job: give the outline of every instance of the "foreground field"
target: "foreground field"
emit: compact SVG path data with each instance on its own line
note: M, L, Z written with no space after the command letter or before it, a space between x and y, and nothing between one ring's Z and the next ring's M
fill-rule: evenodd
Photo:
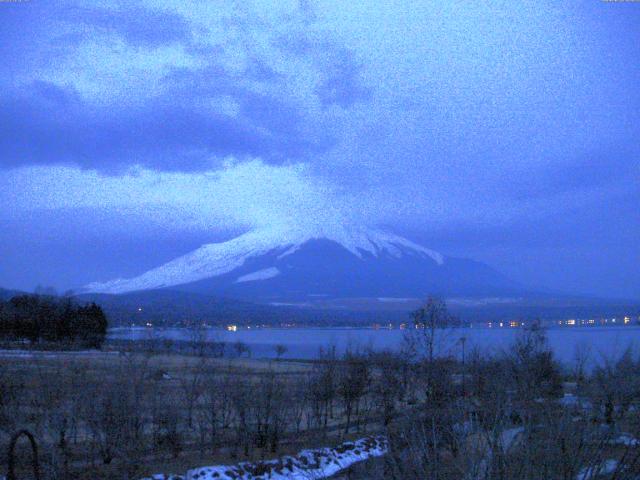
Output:
M39 444L42 479L139 479L156 473L183 472L205 465L213 472L218 466L252 462L254 471L263 471L269 459L378 434L390 442L385 458L357 465L346 473L350 478L395 479L537 479L588 480L596 477L635 480L640 477L640 360L631 351L621 352L617 359L588 370L585 351L570 364L558 365L541 329L524 330L511 349L495 357L468 351L464 361L433 357L427 330L402 353L351 351L339 356L328 348L314 361L231 359L214 358L195 348L191 355L135 349L97 352L49 352L15 351L0 354L0 444L2 465L8 465L7 446L12 433L23 428L32 432ZM31 457L25 443L20 442L16 454L18 478L29 478Z
M335 405L329 413L327 400L313 399L323 375L323 363L284 361L265 361L240 358L225 360L200 356L130 352L46 352L8 351L0 355L2 399L0 412L3 465L7 465L6 448L9 434L23 427L33 432L39 442L44 470L61 471L66 477L131 478L159 471L184 471L198 464L233 463L239 460L258 460L279 454L292 454L303 448L318 446L319 441L334 443L372 431L373 426L369 420L373 413L371 406L349 413L348 426L344 412ZM22 461L30 457L25 449L18 455Z

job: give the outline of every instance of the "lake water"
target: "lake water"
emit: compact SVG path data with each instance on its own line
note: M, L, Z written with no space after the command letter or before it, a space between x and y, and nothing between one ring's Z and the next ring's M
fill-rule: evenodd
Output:
M406 331L397 329L335 328L281 328L239 329L234 332L212 328L200 333L198 338L213 342L243 342L251 348L253 357L275 358L275 345L284 345L288 350L283 357L310 359L317 357L320 347L335 346L340 353L348 348L401 349ZM570 363L574 360L576 349L589 349L591 363L618 357L629 347L637 350L640 345L640 326L624 326L620 327L582 327L552 328L547 330L547 337L550 346L561 361ZM440 350L460 357L461 351L460 338L465 337L467 353L476 348L488 352L496 352L509 348L521 330L516 328L461 328L445 331L440 342ZM183 328L118 328L109 331L109 339L143 340L153 338L188 341L196 338L191 330Z

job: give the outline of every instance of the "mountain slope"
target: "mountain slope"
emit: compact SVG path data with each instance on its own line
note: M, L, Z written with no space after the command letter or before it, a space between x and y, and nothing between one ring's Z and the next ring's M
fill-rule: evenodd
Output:
M86 287L87 292L116 294L140 290L169 288L200 293L210 293L261 302L302 301L316 298L355 297L421 297L428 294L451 295L511 295L523 291L520 287L484 264L468 260L450 258L396 235L361 227L340 226L331 228L297 229L268 229L252 231L226 242L209 244L134 278L91 284Z
M269 254L279 258L283 258L294 253L304 244L314 239L324 239L337 243L357 258L362 258L366 254L377 256L383 253L398 257L402 255L402 249L408 249L422 256L431 258L434 262L441 264L445 258L441 254L423 247L398 236L364 228L337 228L313 231L299 229L269 229L255 230L225 242L207 244L192 252L132 279L119 279L103 283L96 282L85 286L87 291L106 293L122 293L130 291L167 287L189 283L227 273L243 265L247 260Z
M357 257L337 243L324 239L314 239L304 243L295 252L283 257L277 251L248 259L242 266L222 275L176 287L180 290L205 293L213 291L228 297L274 302L281 301L305 301L315 303L325 298L366 297L375 298L398 297L423 297L429 294L452 296L503 295L514 294L522 291L507 279L483 264L466 260L445 258L439 263L428 257L409 250L396 257L383 251L378 256L364 252L361 257Z

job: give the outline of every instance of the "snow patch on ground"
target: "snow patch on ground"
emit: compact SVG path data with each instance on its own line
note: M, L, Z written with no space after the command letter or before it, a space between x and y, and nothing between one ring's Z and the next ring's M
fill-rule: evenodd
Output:
M241 276L236 279L235 283L238 283L254 281L263 280L275 277L280 274L279 268L272 267L260 270Z
M611 474L616 470L618 466L618 462L614 459L610 459L605 461L601 465L592 466L584 468L580 471L576 477L576 480L590 480L598 476L603 475Z
M558 401L562 406L566 408L574 408L572 409L587 411L593 409L592 403L587 399L575 396L574 394L569 393L565 393L563 397Z
M507 429L503 430L500 435L500 443L505 454L509 449L522 439L522 435L524 434L524 427L514 427L516 428Z
M368 459L385 455L388 450L388 443L386 437L368 437L351 442L345 442L334 448L324 448L300 451L296 456L286 456L279 459L253 463L249 462L244 462L234 465L219 465L196 468L188 471L185 476L170 474L156 474L141 480L302 480L327 478L338 473L354 464Z
M609 444L616 445L622 445L628 447L636 447L640 446L640 440L636 439L636 438L629 434L623 433L616 438L609 441Z

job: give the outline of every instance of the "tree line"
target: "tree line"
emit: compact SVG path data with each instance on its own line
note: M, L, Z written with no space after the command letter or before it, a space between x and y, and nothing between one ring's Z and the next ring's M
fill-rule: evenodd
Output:
M94 348L99 348L105 340L108 323L107 318L101 307L93 303L82 305L67 297L58 297L43 295L32 295L26 294L16 296L5 302L0 302L0 340L9 341L28 341L33 344L44 342L79 345Z

